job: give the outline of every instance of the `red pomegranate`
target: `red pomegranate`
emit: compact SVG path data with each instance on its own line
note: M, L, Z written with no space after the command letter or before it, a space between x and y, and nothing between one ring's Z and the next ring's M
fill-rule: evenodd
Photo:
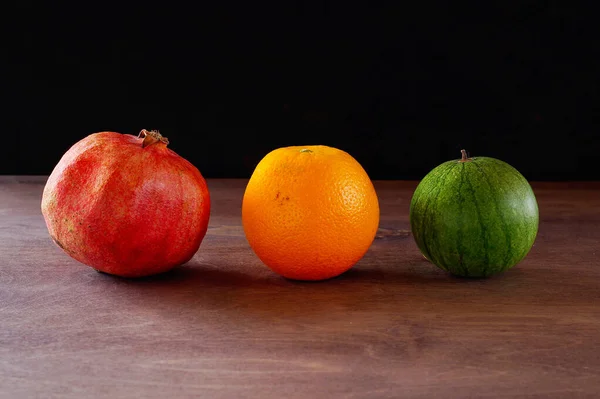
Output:
M125 277L141 277L165 272L190 260L197 251L207 231L210 212L210 198L206 182L197 168L167 147L168 140L158 132L142 130L139 136L109 132L91 134L74 145L65 153L52 172L44 188L41 206L46 225L54 242L74 259L99 271Z

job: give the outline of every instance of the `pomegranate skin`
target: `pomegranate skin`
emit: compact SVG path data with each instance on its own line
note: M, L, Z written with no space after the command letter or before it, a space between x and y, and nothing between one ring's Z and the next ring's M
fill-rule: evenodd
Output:
M190 260L198 250L207 230L210 214L210 198L206 181L196 167L167 147L168 141L158 133L143 130L139 137L113 132L102 132L89 135L72 146L62 157L50 175L43 192L41 208L49 233L55 243L74 259L99 271L124 277L141 277L165 272Z

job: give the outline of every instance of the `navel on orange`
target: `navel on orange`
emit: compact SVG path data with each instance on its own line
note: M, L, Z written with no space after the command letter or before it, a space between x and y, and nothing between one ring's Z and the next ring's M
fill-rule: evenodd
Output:
M287 278L298 280L322 280L337 276L348 270L364 256L374 239L379 223L379 206L377 196L371 180L359 162L342 150L326 146L295 146L275 149L265 156L256 167L245 190L242 207L242 219L245 235L252 249L263 263L275 272Z

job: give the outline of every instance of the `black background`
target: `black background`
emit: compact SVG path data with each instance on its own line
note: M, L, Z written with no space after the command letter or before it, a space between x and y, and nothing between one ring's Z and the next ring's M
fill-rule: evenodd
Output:
M136 134L142 129L158 129L172 142L169 147L195 164L206 177L249 177L256 163L270 150L285 145L325 144L344 149L360 161L373 179L419 179L437 164L460 156L463 147L473 156L492 156L509 162L531 180L600 180L598 127L599 121L600 38L596 31L597 17L593 10L565 1L523 1L515 2L406 2L355 4L349 2L199 3L180 8L168 3L110 7L102 2L83 2L66 6L20 1L3 15L4 42L0 64L4 120L0 174L49 174L61 155L75 142L93 132L108 130Z

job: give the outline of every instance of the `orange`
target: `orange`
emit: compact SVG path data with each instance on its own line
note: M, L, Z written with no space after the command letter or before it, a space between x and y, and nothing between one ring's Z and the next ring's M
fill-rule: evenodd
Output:
M348 270L364 256L372 243L379 225L379 203L372 181L358 161L342 150L322 145L310 146L294 146L275 149L266 155L255 168L244 193L242 207L242 219L245 235L251 247L260 260L273 271L287 278L297 280L322 280L337 276Z

